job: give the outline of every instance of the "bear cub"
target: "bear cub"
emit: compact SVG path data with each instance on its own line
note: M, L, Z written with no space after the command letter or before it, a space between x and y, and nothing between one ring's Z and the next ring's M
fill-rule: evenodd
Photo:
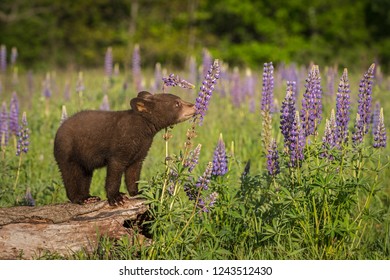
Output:
M124 194L119 192L122 175L124 174L126 186L130 197L138 193L137 181L139 180L142 164L152 143L153 138L158 131L191 118L196 113L194 104L184 101L177 96L168 93L154 94L143 91L130 101L131 109L124 111L82 111L65 120L59 128L56 134L54 144L54 155L61 173L67 196L71 202L81 204L99 201L99 197L91 196L89 192L93 171L98 168L107 167L105 186L108 201L110 205L123 204Z

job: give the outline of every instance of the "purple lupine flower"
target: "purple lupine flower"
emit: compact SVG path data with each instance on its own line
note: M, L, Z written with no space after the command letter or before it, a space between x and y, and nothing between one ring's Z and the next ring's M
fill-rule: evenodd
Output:
M322 94L321 81L319 69L318 65L313 65L305 84L306 90L303 96L302 103L302 107L300 115L302 128L304 132L305 137L312 135L316 135L318 126L321 120L322 116L322 102L321 104Z
M246 71L245 79L244 84L244 90L245 94L251 97L253 97L255 94L255 77L254 77L250 68L247 68Z
M263 71L263 75L261 105L261 114L263 118L262 125L262 131L261 135L262 137L262 141L265 151L267 152L270 146L272 126L272 113L274 108L273 101L273 92L274 84L273 71L273 67L272 62L268 63L264 63Z
M262 88L261 109L263 111L272 113L274 109L273 99L274 91L274 76L273 78L274 68L272 62L268 63L264 63L263 72L263 76L262 80L263 80Z
M196 183L196 187L204 190L208 190L211 176L212 172L213 166L212 162L209 162L207 166L205 171L202 176L199 177L197 182Z
M287 81L287 86L286 95L281 107L280 126L281 131L284 137L284 146L287 150L290 145L290 141L292 129L292 127L294 120L296 111L294 93L295 83L296 85L295 81Z
M380 108L380 103L378 100L375 104L374 110L372 114L372 128L373 126L372 133L374 134L378 126L380 114L381 106Z
M270 146L267 152L267 166L268 174L273 177L280 173L279 161L279 157L277 147L276 140L274 139L272 139L270 145Z
M360 82L359 87L358 111L360 117L359 119L362 123L359 125L363 127L363 135L368 132L369 126L371 119L372 89L374 74L375 64L373 63L369 68L367 72L363 76Z
M200 198L197 205L200 209L201 213L202 212L208 213L210 210L214 205L218 197L218 193L216 192L214 192L205 198Z
M190 153L187 159L185 159L183 166L188 169L189 172L192 172L194 168L195 168L198 163L198 161L200 153L201 148L201 144L198 144L196 148L192 151Z
M220 134L217 145L214 151L213 160L213 164L212 175L221 176L225 175L228 171L228 163L225 146L222 136L222 134Z
M386 130L384 122L384 119L383 108L381 108L378 123L374 133L374 141L373 146L374 148L378 148L382 147L385 148L387 143L387 139Z
M12 97L10 102L9 121L9 129L11 134L16 135L18 135L17 134L19 130L19 102L17 97L16 92L13 92Z
M9 135L9 131L8 116L7 107L5 102L3 102L2 105L2 109L0 113L0 145L1 147L5 147L8 143Z
M11 65L15 65L16 63L16 61L18 56L18 52L16 47L12 47L11 52L11 58L10 63L11 61Z
M246 71L245 84L245 88L244 92L249 96L249 108L250 112L255 112L256 105L255 102L255 94L256 80L252 73L251 69L248 68Z
M0 71L5 72L7 68L7 52L6 47L5 45L1 45L0 48Z
M200 88L200 91L197 98L196 99L195 107L196 111L194 118L198 119L199 117L199 125L202 125L204 117L208 108L208 105L212 95L212 93L215 87L216 82L219 77L220 73L220 67L217 59L213 61L215 62L211 65L209 70Z
M106 93L103 98L102 105L101 103L100 110L106 111L109 111L110 109L110 107L108 97Z
M134 47L132 59L132 68L133 82L135 89L137 92L141 90L142 79L141 72L141 63L140 48L138 44L137 43Z
M341 146L342 143L347 143L348 139L348 127L350 119L350 86L348 78L348 72L346 68L345 68L339 83L338 90L336 98L336 132L337 146Z
M113 65L113 60L112 47L108 47L106 52L105 54L104 65L105 73L106 77L110 78L112 77Z
M176 170L172 169L170 169L169 172L168 182L168 186L167 190L170 195L173 196L175 193L175 186L179 176Z
M360 117L359 113L357 113L355 121L354 130L352 137L352 141L354 145L357 145L363 142L364 130L363 121L361 121L361 117Z
M25 153L29 152L28 151L29 141L29 130L27 122L26 113L27 112L23 112L22 120L22 124L19 131L17 136L18 136L17 148L16 155L19 156L20 156L22 152Z
M305 144L305 139L304 132L301 126L300 116L299 111L296 111L294 119L292 126L289 143L290 143L289 147L290 161L290 167L294 168L300 166L302 162L304 159L304 154L303 152Z
M199 190L197 190L193 187L192 182L186 182L184 185L183 189L187 196L189 200L196 200L198 193Z
M195 86L187 81L183 79L182 80L179 76L172 73L173 74L170 74L168 78L162 78L163 82L163 90L165 86L169 86L174 87L176 86L187 89L193 89Z

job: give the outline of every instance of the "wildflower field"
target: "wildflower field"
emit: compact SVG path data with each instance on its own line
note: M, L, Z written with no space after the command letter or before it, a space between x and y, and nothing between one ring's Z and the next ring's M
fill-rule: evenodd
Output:
M135 236L114 242L103 237L97 250L92 254L77 252L68 258L81 259L390 259L390 179L388 134L386 126L390 124L389 102L390 78L382 73L379 65L373 64L352 73L340 66L280 64L265 62L256 69L234 67L214 58L206 50L197 58L188 59L188 69L167 69L161 64L140 67L142 57L137 46L127 68L112 60L114 49L108 48L101 69L53 70L44 73L29 71L18 65L16 48L9 59L4 45L0 61L0 134L1 138L0 169L0 206L54 204L68 201L53 154L54 136L62 120L83 109L118 110L130 109L129 101L140 91L169 92L195 104L197 112L193 119L158 133L144 163L139 187L150 208L148 218L139 229L153 240L142 244ZM104 185L105 173L104 169L95 171L90 193L105 198ZM58 258L54 255L43 255L42 258Z

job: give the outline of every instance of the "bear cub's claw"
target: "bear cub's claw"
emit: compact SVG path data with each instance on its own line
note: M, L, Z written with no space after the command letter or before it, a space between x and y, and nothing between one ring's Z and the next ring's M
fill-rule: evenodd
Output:
M100 197L96 196L89 196L88 198L84 199L82 204L89 204L99 202L101 200Z
M123 193L119 193L116 197L112 198L108 198L108 202L110 206L120 206L124 205L125 201L129 200L129 198Z

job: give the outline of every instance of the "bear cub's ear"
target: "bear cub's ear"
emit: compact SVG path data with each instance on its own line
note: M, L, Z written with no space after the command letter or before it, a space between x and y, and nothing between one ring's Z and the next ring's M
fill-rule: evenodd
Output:
M145 99L151 99L153 95L154 94L149 93L151 92L146 91L142 91L138 93L137 97Z
M141 112L148 112L150 113L154 106L154 102L152 100L153 94L150 93L146 91L142 91L138 93L137 97L132 99L130 102L131 107L134 111Z

